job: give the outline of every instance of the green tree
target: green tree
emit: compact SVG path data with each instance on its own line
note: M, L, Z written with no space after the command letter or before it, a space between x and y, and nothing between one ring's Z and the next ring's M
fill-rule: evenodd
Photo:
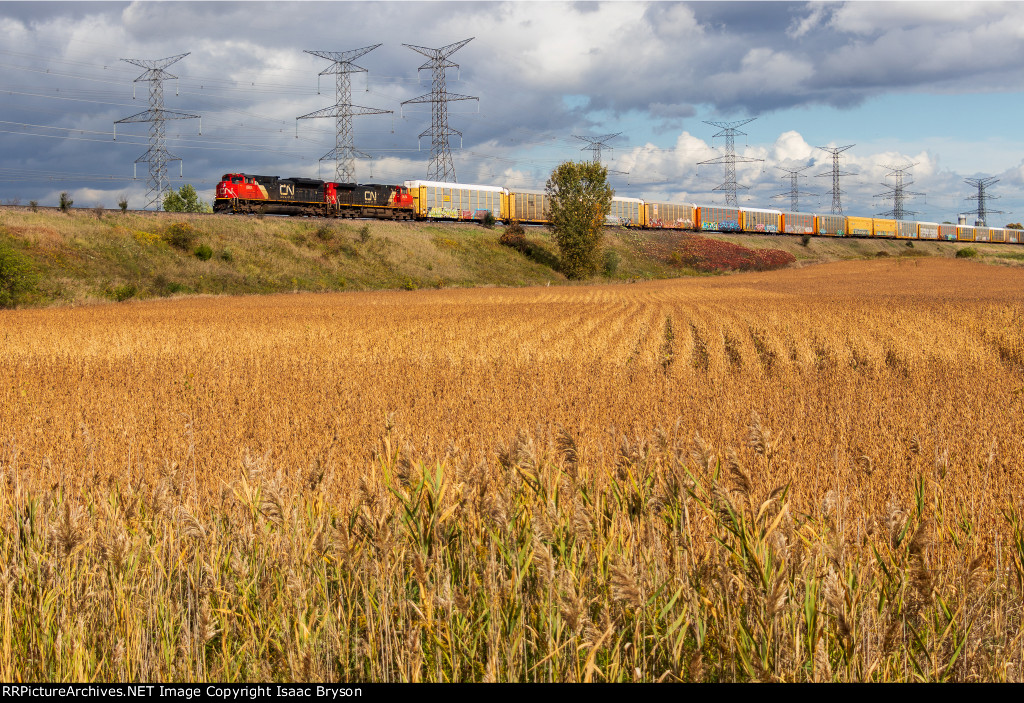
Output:
M185 184L178 191L170 190L165 194L162 205L164 210L168 212L183 212L206 213L212 212L212 207L200 199L194 187L190 184Z
M595 274L599 267L599 256L605 217L610 210L611 202L614 192L607 182L607 169L594 162L576 162L568 161L561 164L553 171L545 186L549 201L551 226L560 254L561 271L568 277L577 279Z

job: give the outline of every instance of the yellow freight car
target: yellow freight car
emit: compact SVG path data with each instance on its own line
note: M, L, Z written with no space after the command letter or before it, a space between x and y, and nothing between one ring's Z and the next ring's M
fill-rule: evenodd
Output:
M964 225L956 225L956 241L975 241L975 227Z
M644 215L643 200L637 198L613 197L610 210L605 219L605 224L629 227L644 227Z
M414 209L417 218L447 220L482 220L489 212L497 219L508 219L508 191L502 187L425 181L405 181L404 185L409 188L414 200Z
M872 218L873 230L872 236L877 237L894 238L897 236L896 227L896 221L892 219L878 218Z
M741 230L745 232L758 233L779 234L782 230L782 212L778 210L753 208L744 208L741 210L742 218L742 223Z
M741 212L738 208L711 206L700 206L697 210L697 219L700 225L700 230L705 231L736 232L741 231Z
M846 223L847 217L840 215L818 215L816 218L816 228L817 234L824 236L833 236L840 237L847 236Z
M514 221L537 224L550 224L550 216L549 197L546 193L525 191L511 191L508 195L508 204L509 210L506 219Z
M815 234L815 216L810 213L788 212L782 212L782 232L785 234L796 234L801 235L806 234L810 235Z
M896 237L902 239L916 239L918 236L918 223L914 221L904 221L896 221Z
M871 237L873 233L873 222L872 218L868 217L846 216L846 236L859 237Z
M677 204L644 202L644 226L650 228L696 230L696 204Z

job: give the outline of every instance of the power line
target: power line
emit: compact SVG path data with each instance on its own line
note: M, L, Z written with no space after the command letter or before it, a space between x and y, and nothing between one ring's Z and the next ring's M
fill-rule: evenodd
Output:
M841 147L817 147L817 148L831 153L833 158L833 167L831 171L817 174L817 178L831 175L832 179L832 189L830 193L832 196L832 206L831 213L834 215L839 215L843 213L841 200L840 177L856 174L840 172L839 165L841 153L851 148L856 145L851 144Z
M735 135L746 136L746 133L739 131L739 127L755 120L757 118L750 118L745 120L728 123L712 121L703 121L707 124L718 127L722 130L713 136L713 139L724 135L726 142L724 156L701 162L697 165L725 164L725 178L724 182L712 190L725 192L725 206L738 206L736 189L748 189L747 186L738 185L736 179L736 162L763 162L763 159L735 156Z
M403 45L427 57L428 61L421 65L418 70L430 69L432 73L432 89L430 93L402 102L401 105L423 103L432 103L432 121L430 129L419 134L420 139L429 134L431 138L431 157L428 169L428 180L457 183L456 175L449 146L449 136L456 135L462 138L462 133L449 127L447 115L447 103L451 101L474 100L480 101L478 97L446 92L446 69L460 66L447 58L473 40L472 37L437 49L404 44Z
M128 59L121 60L148 69L133 82L149 82L149 109L131 116L115 121L115 132L117 124L144 122L150 123L149 144L148 150L134 162L135 166L139 163L149 163L149 173L146 209L155 205L158 210L162 200L163 194L171 188L167 175L167 161L178 161L181 165L181 159L169 153L166 148L165 121L179 119L200 119L200 115L167 110L163 106L163 80L177 78L163 69L190 54L186 53L158 60Z

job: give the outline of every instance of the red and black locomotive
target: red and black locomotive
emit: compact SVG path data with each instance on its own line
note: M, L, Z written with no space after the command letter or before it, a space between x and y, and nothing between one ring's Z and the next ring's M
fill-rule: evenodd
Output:
M224 175L216 188L214 213L279 214L330 217L355 217L389 219L413 219L413 198L407 187L396 185L337 183L305 178L288 178L235 173Z

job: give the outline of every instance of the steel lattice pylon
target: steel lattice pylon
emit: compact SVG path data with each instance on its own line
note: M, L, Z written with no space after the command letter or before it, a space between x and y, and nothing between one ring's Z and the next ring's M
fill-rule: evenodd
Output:
M430 128L419 135L420 140L426 135L431 135L431 157L427 179L444 182L457 182L448 139L450 135L462 136L462 133L449 127L447 119L447 103L451 101L466 100L475 100L480 101L478 97L449 93L446 89L446 76L445 72L447 68L458 68L458 64L448 60L449 56L474 39L470 38L436 49L404 44L403 45L429 58L418 70L432 69L432 89L430 93L405 101L401 105L431 102L432 108L432 123Z
M351 105L351 85L350 74L367 70L351 62L382 45L378 44L359 49L343 52L319 51L308 50L304 52L332 61L332 65L320 73L319 76L335 74L336 80L336 105L297 117L296 120L304 119L334 117L336 121L336 143L333 149L320 158L320 161L335 159L335 181L349 183L356 182L355 162L357 157L369 158L368 154L355 149L352 128L352 117L359 115L390 114L394 111Z
M610 149L614 147L608 146L607 142L622 134L620 133L609 134L596 137L592 137L573 135L578 139L587 142L590 146L581 147L581 150L589 150L593 152L593 163L601 164L601 156L603 147Z
M787 173L790 180L790 191L772 196L773 198L790 197L790 208L792 212L799 212L799 195L815 195L815 193L803 191L799 191L798 178L800 173L811 166L805 166L801 168L793 168L777 167Z
M181 159L168 152L166 148L165 122L169 120L184 119L201 119L199 115L168 110L163 108L163 80L178 78L163 69L190 54L187 53L158 60L126 59L121 60L148 69L133 82L149 82L149 109L114 122L114 136L116 140L116 124L148 122L150 126L148 150L134 162L137 174L137 163L149 163L149 173L146 209L154 205L159 209L164 193L171 189L167 173L167 162L178 161L181 165Z
M838 215L842 214L841 194L840 183L840 176L855 175L851 173L842 173L839 169L839 154L851 148L856 145L851 144L841 147L817 147L817 148L831 153L833 158L833 167L831 171L823 173L817 175L817 177L832 175L832 209L831 214Z
M977 178L965 179L966 183L977 188L977 194L974 196L970 196L966 199L977 201L978 205L976 212L976 224L983 226L987 226L987 214L991 213L996 214L1002 214L1004 211L992 210L987 209L987 201L999 197L989 195L986 191L987 187L999 181L996 177L986 177L984 178Z
M581 151L589 150L593 152L593 163L601 165L602 155L602 148L613 149L606 143L610 140L622 134L622 132L595 137L591 137L574 135L574 137L588 143L590 146L581 147ZM609 175L613 174L628 175L629 172L607 169L606 170Z
M722 130L713 136L713 138L724 136L726 140L725 155L718 158L698 163L699 165L724 164L726 169L724 182L712 190L725 192L725 205L734 207L738 205L736 189L747 189L747 186L738 185L736 178L736 163L754 162L763 161L762 159L735 156L735 135L747 136L745 132L738 131L739 127L755 120L757 118L750 118L745 120L730 123L711 121L705 121L706 124L718 127Z
M882 217L889 217L896 220L903 220L906 215L917 215L917 211L906 210L904 206L904 200L909 197L919 196L924 194L904 190L907 186L912 185L914 181L908 178L907 173L917 163L900 166L882 166L890 172L885 177L893 176L896 180L890 190L874 197L892 198L894 208L878 215ZM888 186L887 182L882 184Z

